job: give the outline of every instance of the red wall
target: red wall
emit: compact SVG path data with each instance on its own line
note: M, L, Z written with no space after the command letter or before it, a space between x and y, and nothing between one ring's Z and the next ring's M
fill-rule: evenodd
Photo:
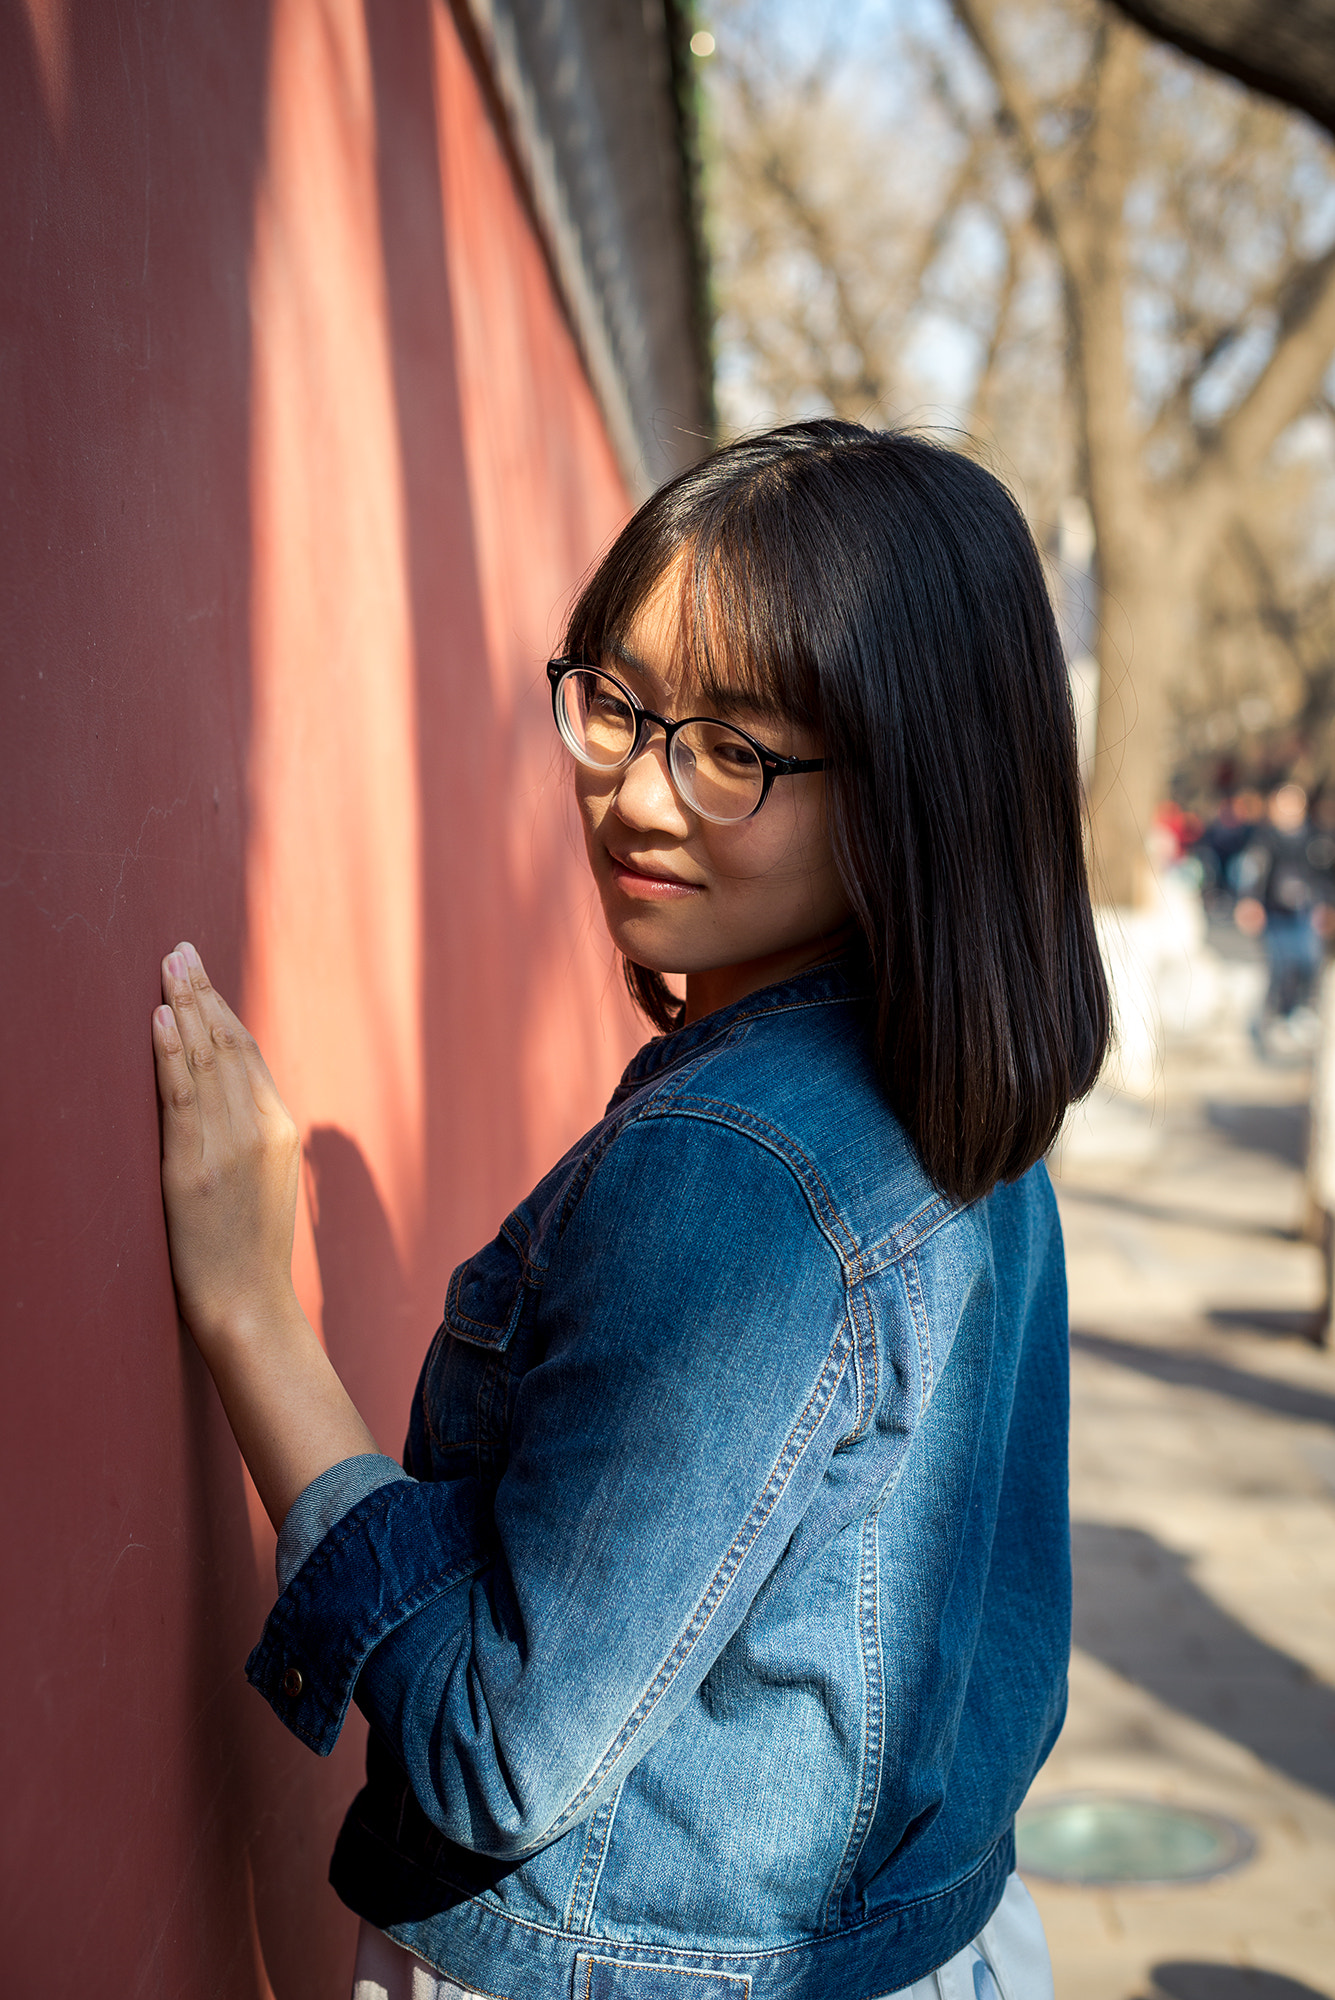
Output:
M583 873L540 673L571 585L626 513L627 497L468 56L441 0L0 1L0 337L3 343L3 784L5 1380L0 1405L6 1484L1 1984L16 1995L332 1997L347 1987L352 1923L323 1882L331 1833L358 1777L360 1725L325 1764L293 1745L240 1674L272 1594L272 1549L205 1375L175 1321L162 1226L148 1024L161 952L188 935L254 1027L309 1141L297 1270L303 1297L384 1447L397 1453L411 1386L450 1271L593 1115L635 1040Z

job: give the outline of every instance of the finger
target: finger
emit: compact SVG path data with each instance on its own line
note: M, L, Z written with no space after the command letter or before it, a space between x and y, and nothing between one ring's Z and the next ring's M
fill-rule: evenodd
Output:
M152 1029L157 1085L163 1109L164 1133L164 1151L198 1153L202 1150L202 1128L194 1082L172 1008L162 1004L153 1012Z
M222 995L210 982L199 954L193 944L183 943L177 948L189 965L192 984L200 1001L202 1017L208 1020L216 1046L237 1059L244 1074L253 1102L264 1112L286 1110L256 1041Z
M233 1138L252 1128L257 1107L242 1043L250 1039L223 998L212 985L196 947L184 941L176 949L185 962L201 1026L208 1036L221 1095Z
M191 967L183 949L179 947L163 960L163 997L172 1010L185 1061L188 1066L201 1120L228 1118L228 1096L225 1079L220 1072L220 1054L191 973Z

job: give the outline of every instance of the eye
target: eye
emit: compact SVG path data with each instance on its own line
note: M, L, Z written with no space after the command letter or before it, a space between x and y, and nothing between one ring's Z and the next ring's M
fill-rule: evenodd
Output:
M740 773L753 769L758 761L756 754L749 744L740 738L720 738L713 747L714 758L723 767Z
M603 690L599 689L589 700L589 711L605 720L628 721L633 717L633 712L628 703L611 689Z

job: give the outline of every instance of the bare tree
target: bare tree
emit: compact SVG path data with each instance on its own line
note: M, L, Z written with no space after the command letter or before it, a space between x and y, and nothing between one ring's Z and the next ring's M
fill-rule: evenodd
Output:
M826 409L875 420L922 413L933 345L956 352L955 420L982 433L1050 545L1064 495L1087 496L1098 543L1101 699L1091 802L1102 893L1131 902L1144 886L1143 832L1166 783L1175 695L1198 668L1203 597L1239 523L1264 521L1275 480L1274 447L1297 417L1317 407L1335 344L1335 176L1329 147L1301 121L1159 48L1098 0L953 0L966 43L946 16L870 55L827 38L785 56L757 6L738 0L722 15L715 99L716 195L722 345L757 417Z
M1098 547L1104 621L1098 748L1092 797L1096 853L1103 890L1114 902L1137 899L1143 834L1164 784L1168 752L1168 687L1196 647L1201 588L1225 532L1245 508L1278 438L1319 396L1335 350L1335 247L1303 255L1304 203L1292 197L1294 143L1288 114L1187 74L1169 100L1153 86L1169 61L1119 16L1093 4L1003 9L998 0L955 0L956 11L980 51L1035 190L1035 212L1061 264L1069 338L1068 366ZM1075 79L1047 83L1027 57L1017 18L1033 41L1054 14L1085 43ZM1159 332L1165 359L1159 385L1137 380L1128 308L1156 296L1166 315ZM1182 114L1190 90L1225 130L1215 163L1190 156L1194 120ZM1248 257L1240 244L1267 191L1280 199L1268 213L1269 255ZM1157 288L1146 236L1178 266ZM1156 227L1136 230L1132 206L1136 196Z
M927 162L896 142L895 123L868 117L858 81L843 72L846 52L832 34L798 60L787 58L766 33L765 7L733 6L715 70L715 233L722 288L725 356L743 349L749 366L748 394L785 416L807 406L854 418L873 415L898 398L903 386L902 357L910 319L949 222L987 181L982 158L989 132L960 130L953 103L943 93L931 133L919 122L915 135L931 152Z

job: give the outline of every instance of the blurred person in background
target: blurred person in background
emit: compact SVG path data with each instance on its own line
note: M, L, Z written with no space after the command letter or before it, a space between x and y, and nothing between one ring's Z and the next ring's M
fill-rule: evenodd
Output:
M1311 835L1307 850L1308 861L1324 886L1324 902L1335 907L1335 791L1324 789L1312 799L1310 814Z
M1309 823L1307 794L1301 785L1289 780L1270 793L1266 818L1258 827L1237 862L1238 901L1233 916L1242 933L1263 939L1269 977L1265 997L1253 1030L1257 1047L1266 1052L1274 1024L1282 1024L1290 1037L1308 1041L1314 1038L1315 1018L1311 1005L1313 986L1322 961L1323 941L1332 927L1331 836Z
M1203 836L1202 822L1197 814L1170 799L1163 803L1156 814L1155 831L1163 840L1166 855L1172 863L1179 861L1189 849L1193 849Z
M1237 865L1253 837L1256 825L1265 812L1264 802L1258 793L1247 789L1227 792L1191 849L1202 866L1202 891L1207 910L1226 914L1231 913L1236 896Z

